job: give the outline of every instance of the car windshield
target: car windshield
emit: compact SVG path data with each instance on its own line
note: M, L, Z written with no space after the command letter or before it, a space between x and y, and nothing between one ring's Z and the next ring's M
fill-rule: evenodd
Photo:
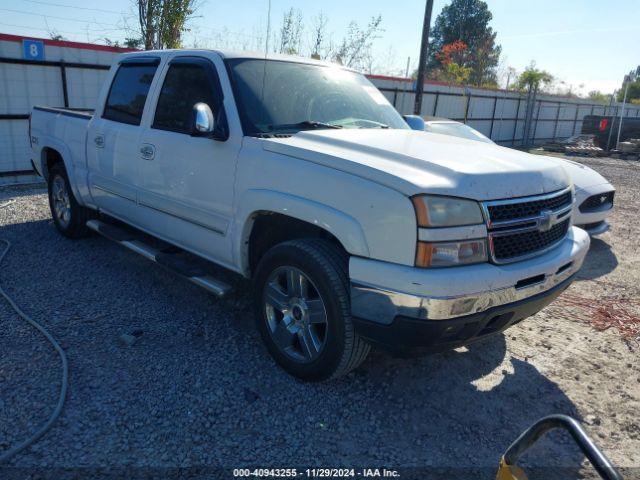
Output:
M251 135L281 133L293 133L303 130L339 128L379 128L408 129L407 124L383 95L363 75L338 67L274 60L250 59L228 60L238 106L245 133Z
M426 130L430 132L453 136L486 143L494 143L494 142L478 131L464 124L449 122L432 122L427 123Z

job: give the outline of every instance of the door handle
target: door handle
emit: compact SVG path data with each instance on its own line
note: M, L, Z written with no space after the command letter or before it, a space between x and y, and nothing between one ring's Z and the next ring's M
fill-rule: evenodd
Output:
M98 136L94 137L94 144L99 148L103 148L104 146L104 136L102 135L96 135Z
M155 154L155 148L153 145L149 144L143 144L140 148L140 153L142 158L146 160L151 160L154 158Z

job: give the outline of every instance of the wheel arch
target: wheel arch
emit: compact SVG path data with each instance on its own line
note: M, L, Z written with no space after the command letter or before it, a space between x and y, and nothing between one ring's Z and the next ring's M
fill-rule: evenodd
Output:
M252 190L245 195L237 216L238 226L235 247L235 255L242 272L249 277L262 254L271 246L282 241L313 237L325 238L333 241L350 254L369 257L369 250L362 227L353 217L330 206L290 194L267 190Z
M84 204L81 193L78 188L72 161L72 154L68 147L64 144L53 139L47 139L43 144L40 150L40 170L43 178L48 181L51 168L56 164L60 163L64 166L72 192L77 201L82 205Z

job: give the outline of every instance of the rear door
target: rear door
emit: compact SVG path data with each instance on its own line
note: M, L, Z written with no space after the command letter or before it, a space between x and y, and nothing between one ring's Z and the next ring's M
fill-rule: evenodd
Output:
M140 157L140 185L138 197L143 216L144 228L191 251L226 265L231 264L231 245L229 229L233 213L232 208L236 160L241 146L241 135L234 135L216 139L192 136L193 108L196 103L206 103L211 108L219 131L228 132L223 93L215 61L223 68L221 60L212 53L211 57L175 54L164 67L163 77L158 83L158 89L148 127L145 127L141 143L153 155Z
M153 84L160 61L158 57L134 57L121 61L111 83L104 105L99 106L89 128L87 142L87 153L90 191L96 205L108 213L125 220L134 221L137 217L137 185L139 177L141 124L148 96Z

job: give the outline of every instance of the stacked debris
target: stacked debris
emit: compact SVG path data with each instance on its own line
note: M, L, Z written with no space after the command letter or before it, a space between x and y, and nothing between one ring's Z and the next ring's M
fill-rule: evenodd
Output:
M590 157L602 156L604 153L603 149L597 146L594 140L595 136L587 134L573 136L563 140L549 142L541 147L546 151L562 153L570 155L592 156Z
M616 157L628 159L640 160L640 139L629 139L628 141L622 142L618 145L618 149Z

